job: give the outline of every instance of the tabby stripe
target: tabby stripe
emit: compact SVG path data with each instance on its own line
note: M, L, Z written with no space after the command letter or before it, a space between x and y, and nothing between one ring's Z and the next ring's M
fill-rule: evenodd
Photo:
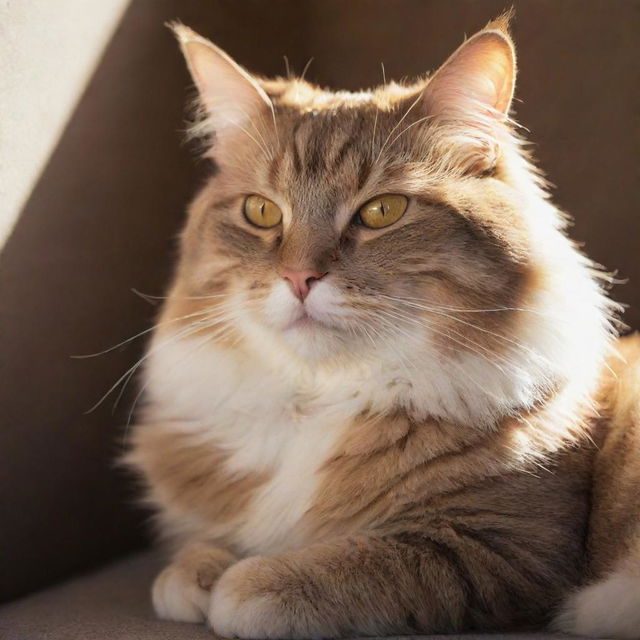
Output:
M495 557L499 558L511 572L523 577L529 584L543 590L548 588L548 577L533 571L531 564L525 561L525 556L529 555L525 547L519 549L514 554L514 549L509 547L509 543L505 538L505 532L491 528L481 530L467 527L458 523L449 525L458 536L474 541ZM499 574L495 573L496 578L505 578ZM513 583L509 582L506 586L513 587ZM512 588L508 591L513 592Z
M463 590L466 599L463 605L464 617L463 624L465 628L473 628L473 622L479 616L483 619L490 619L492 614L488 604L482 597L475 585L473 576L457 549L429 534L416 532L400 534L393 537L403 544L419 549L429 548L436 557L441 559L451 570Z

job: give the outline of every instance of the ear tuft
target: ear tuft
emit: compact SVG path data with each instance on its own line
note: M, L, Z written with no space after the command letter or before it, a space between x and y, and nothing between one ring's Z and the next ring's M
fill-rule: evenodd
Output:
M515 15L515 10L513 6L506 10L501 14L492 20L486 25L485 30L495 30L503 32L506 36L510 38L510 25Z
M165 22L165 26L171 30L180 44L182 44L190 40L201 40L207 42L202 37L190 28L182 23L178 20Z

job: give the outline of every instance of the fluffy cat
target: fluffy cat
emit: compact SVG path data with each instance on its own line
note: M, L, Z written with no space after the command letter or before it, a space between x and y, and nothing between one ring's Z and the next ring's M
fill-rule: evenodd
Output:
M143 476L163 534L174 543L175 556L152 586L157 615L173 620L206 621L221 637L294 638L513 630L554 625L569 632L638 638L640 627L640 521L638 452L640 448L640 342L632 337L618 343L628 364L611 357L613 306L602 291L603 276L564 235L565 219L552 203L508 115L515 83L515 51L503 17L465 41L434 75L411 84L391 84L358 93L330 92L296 78L269 80L253 77L219 49L183 25L173 26L199 93L201 117L194 128L217 167L192 204L182 237L180 261L145 359L145 405L133 432L129 461Z

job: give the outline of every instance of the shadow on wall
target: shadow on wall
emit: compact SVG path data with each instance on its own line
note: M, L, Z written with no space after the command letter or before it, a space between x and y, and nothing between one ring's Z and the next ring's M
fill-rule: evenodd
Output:
M131 288L159 295L168 279L184 208L206 168L180 142L188 77L172 37L161 24L177 17L216 42L249 68L268 75L284 74L284 54L299 71L311 56L315 57L306 77L315 82L352 89L380 82L382 61L388 78L419 74L436 67L461 40L504 9L504 1L356 0L260 1L134 0L126 13L0 258L1 344L5 368L0 389L5 424L0 432L0 513L11 513L0 529L0 547L8 557L0 582L0 598L14 597L145 543L143 515L128 506L133 492L112 466L135 393L128 391L112 414L112 398L91 414L84 413L140 357L143 340L95 359L71 360L69 355L100 351L150 326L156 310L131 293ZM573 234L597 260L633 281L615 291L615 297L632 304L626 321L640 327L639 193L636 187L637 147L630 130L637 130L639 66L635 39L640 27L636 3L621 0L516 2L515 38L519 48L518 116L537 142L536 153L556 185L556 200L577 217Z

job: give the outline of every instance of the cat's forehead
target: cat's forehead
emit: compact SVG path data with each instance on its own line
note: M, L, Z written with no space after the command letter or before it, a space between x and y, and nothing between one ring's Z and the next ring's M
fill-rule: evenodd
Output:
M310 83L302 79L296 78L290 80L280 78L272 80L262 80L261 85L276 105L293 108L302 112L340 112L345 110L356 109L365 106L372 106L384 110L389 110L418 91L423 90L427 81L421 80L411 84L400 84L393 81L373 88L354 91L341 90L331 91Z
M358 194L371 179L376 162L377 145L373 144L371 109L363 108L310 109L294 114L284 128L279 154L269 162L268 174L276 193L285 194L292 207L309 211L318 210L331 210Z
M385 172L389 159L389 152L399 138L394 135L402 131L402 126L391 136L392 131L425 84L405 86L393 83L370 90L356 92L338 91L327 91L303 81L266 82L264 86L274 103L279 139L276 144L280 152L267 158L269 183L278 192L284 191L294 200L300 203L309 199L327 201L323 206L329 206L329 201L341 201L360 192L367 183L385 181L388 177ZM410 145L402 151L405 162L416 150ZM380 152L384 144L386 152L384 158Z

